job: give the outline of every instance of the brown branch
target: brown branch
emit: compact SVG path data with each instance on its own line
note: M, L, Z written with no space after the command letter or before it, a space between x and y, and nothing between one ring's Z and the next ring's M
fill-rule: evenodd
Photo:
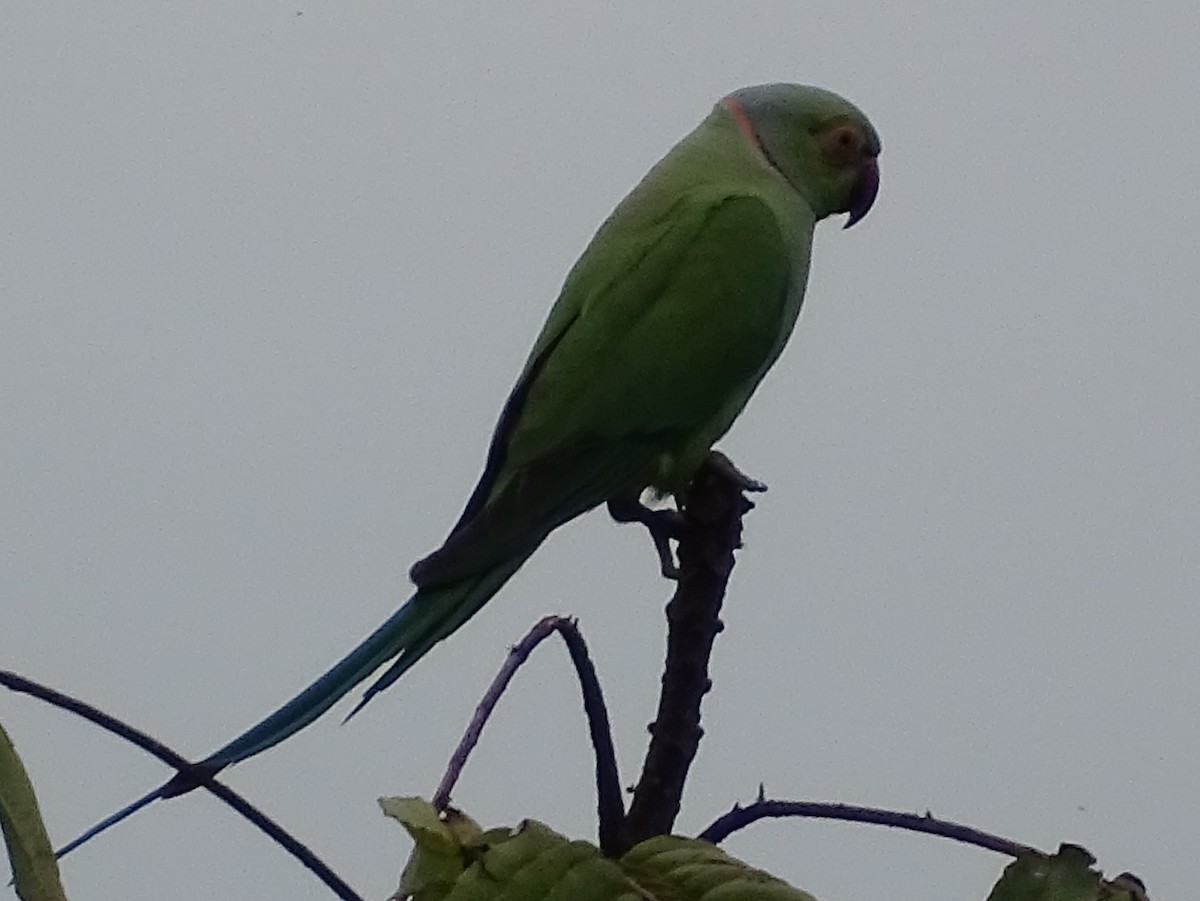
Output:
M0 671L0 684L16 692L26 694L74 714L135 745L181 773L188 771L194 764L148 734L85 702L9 671ZM306 846L239 794L210 775L201 785L270 837L344 901L362 901L361 897ZM60 858L80 843L78 839L55 854ZM158 797L156 792L142 800L148 801ZM84 836L91 837L98 830L92 829Z
M714 452L695 478L681 507L683 524L678 551L680 573L677 588L666 609L669 631L665 666L656 720L649 726L651 740L625 825L629 847L653 836L669 834L680 809L685 780L703 733L700 723L700 703L711 687L708 665L716 635L723 628L719 615L727 583L734 565L734 551L741 546L742 516L754 506L743 495L743 491L763 491L766 487L740 473L724 455Z
M594 749L599 823L598 832L601 851L610 856L619 856L626 848L623 835L625 813L608 716L599 682L581 633L574 621L556 616L545 616L513 647L501 668L486 691L448 764L445 774L433 796L432 804L439 812L448 809L451 795L470 754L480 739L483 729L516 672L540 643L556 631L563 638L579 679L589 731Z
M698 837L716 844L729 835L761 819L791 817L833 819L884 826L940 836L1015 857L1035 849L1005 838L987 833L966 825L938 819L928 812L922 814L824 802L803 802L761 799L745 807L736 805L727 813L708 826Z

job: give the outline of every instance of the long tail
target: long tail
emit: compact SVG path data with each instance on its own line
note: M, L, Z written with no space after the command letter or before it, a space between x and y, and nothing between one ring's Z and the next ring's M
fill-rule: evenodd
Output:
M107 818L58 851L57 856L61 858L154 801L185 794L222 769L255 756L286 739L313 722L353 688L390 659L398 658L369 688L346 720L413 666L438 642L456 631L492 597L526 560L530 552L506 561L480 575L450 585L420 589L368 637L319 678L276 711L192 767Z
M515 560L509 560L477 577L447 586L419 590L376 630L321 677L269 716L200 762L198 766L219 769L248 759L284 740L311 723L368 676L389 660L399 658L367 691L347 719L419 661L433 645L453 633L490 600L527 558L523 556Z

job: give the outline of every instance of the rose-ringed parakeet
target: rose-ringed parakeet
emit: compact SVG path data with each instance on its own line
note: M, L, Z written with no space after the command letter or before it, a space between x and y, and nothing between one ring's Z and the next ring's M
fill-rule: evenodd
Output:
M572 268L498 420L481 477L444 544L412 567L415 594L370 636L292 700L188 770L98 825L60 853L65 853L157 798L173 797L197 787L206 776L258 754L301 730L385 663L392 664L365 693L355 712L474 615L494 595L555 528L604 502L618 520L639 519L637 500L646 488L676 495L685 487L777 358L793 329L804 296L814 225L832 213L849 212L848 228L867 214L877 193L880 140L866 117L848 101L825 90L790 83L743 88L722 99L705 119L661 160L614 210Z

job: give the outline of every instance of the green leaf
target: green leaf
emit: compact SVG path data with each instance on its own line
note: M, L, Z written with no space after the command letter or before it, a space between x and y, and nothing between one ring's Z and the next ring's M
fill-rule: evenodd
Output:
M461 873L464 849L471 846L482 834L480 827L468 817L453 809L441 817L430 803L419 798L390 797L379 799L379 804L385 815L398 820L411 835L416 846L401 876L401 884L407 892L424 897L443 897Z
M515 829L501 828L484 831L472 820L454 809L440 816L429 803L419 798L392 798L379 801L385 812L400 822L416 842L396 896L420 901L814 901L813 897L766 872L752 868L707 841L664 835L642 842L618 860L608 859L591 843L569 840L538 821L526 820ZM1106 882L1094 867L1095 859L1081 847L1065 844L1053 855L1029 851L1010 864L989 896L989 901L1148 901L1144 886L1129 873Z
M1101 874L1093 868L1095 860L1089 852L1077 845L1063 844L1055 855L1046 855L1040 852L1029 852L1020 856L1009 865L989 896L988 901L1146 901L1145 889L1137 879L1129 874L1123 874L1110 882L1104 881Z
M570 840L537 821L527 820L515 829L500 828L485 832L457 811L441 817L421 798L383 799L380 804L407 829L417 845L404 871L398 896L410 896L416 901L813 901L811 896L760 870L753 869L705 841L669 836L654 838L635 847L619 861L608 859L592 843ZM470 823L472 830L453 825L460 819Z
M61 884L56 859L41 817L32 784L6 732L0 725L0 822L12 869L17 896L24 901L67 901Z
M767 872L753 868L729 855L717 846L701 840L674 836L658 836L638 844L622 858L621 862L626 871L634 874L642 885L664 884L672 891L664 897L686 899L690 901L811 901L815 901L812 895L795 888Z

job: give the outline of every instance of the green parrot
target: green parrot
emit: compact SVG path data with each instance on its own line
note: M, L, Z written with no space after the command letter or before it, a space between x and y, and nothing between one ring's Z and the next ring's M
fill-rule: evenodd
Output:
M811 86L772 84L745 88L728 95L646 175L605 221L571 271L499 416L482 475L444 544L410 569L417 590L403 606L333 667L282 707L198 763L103 822L59 852L64 854L154 800L187 793L218 771L259 754L304 728L385 663L392 664L369 688L351 715L405 673L438 642L450 636L488 602L555 528L604 502L617 520L650 525L665 573L672 568L663 530L638 500L646 488L677 496L689 482L781 352L795 325L805 291L814 225L831 214L848 212L847 228L866 215L878 193L880 138L862 112L837 94Z

